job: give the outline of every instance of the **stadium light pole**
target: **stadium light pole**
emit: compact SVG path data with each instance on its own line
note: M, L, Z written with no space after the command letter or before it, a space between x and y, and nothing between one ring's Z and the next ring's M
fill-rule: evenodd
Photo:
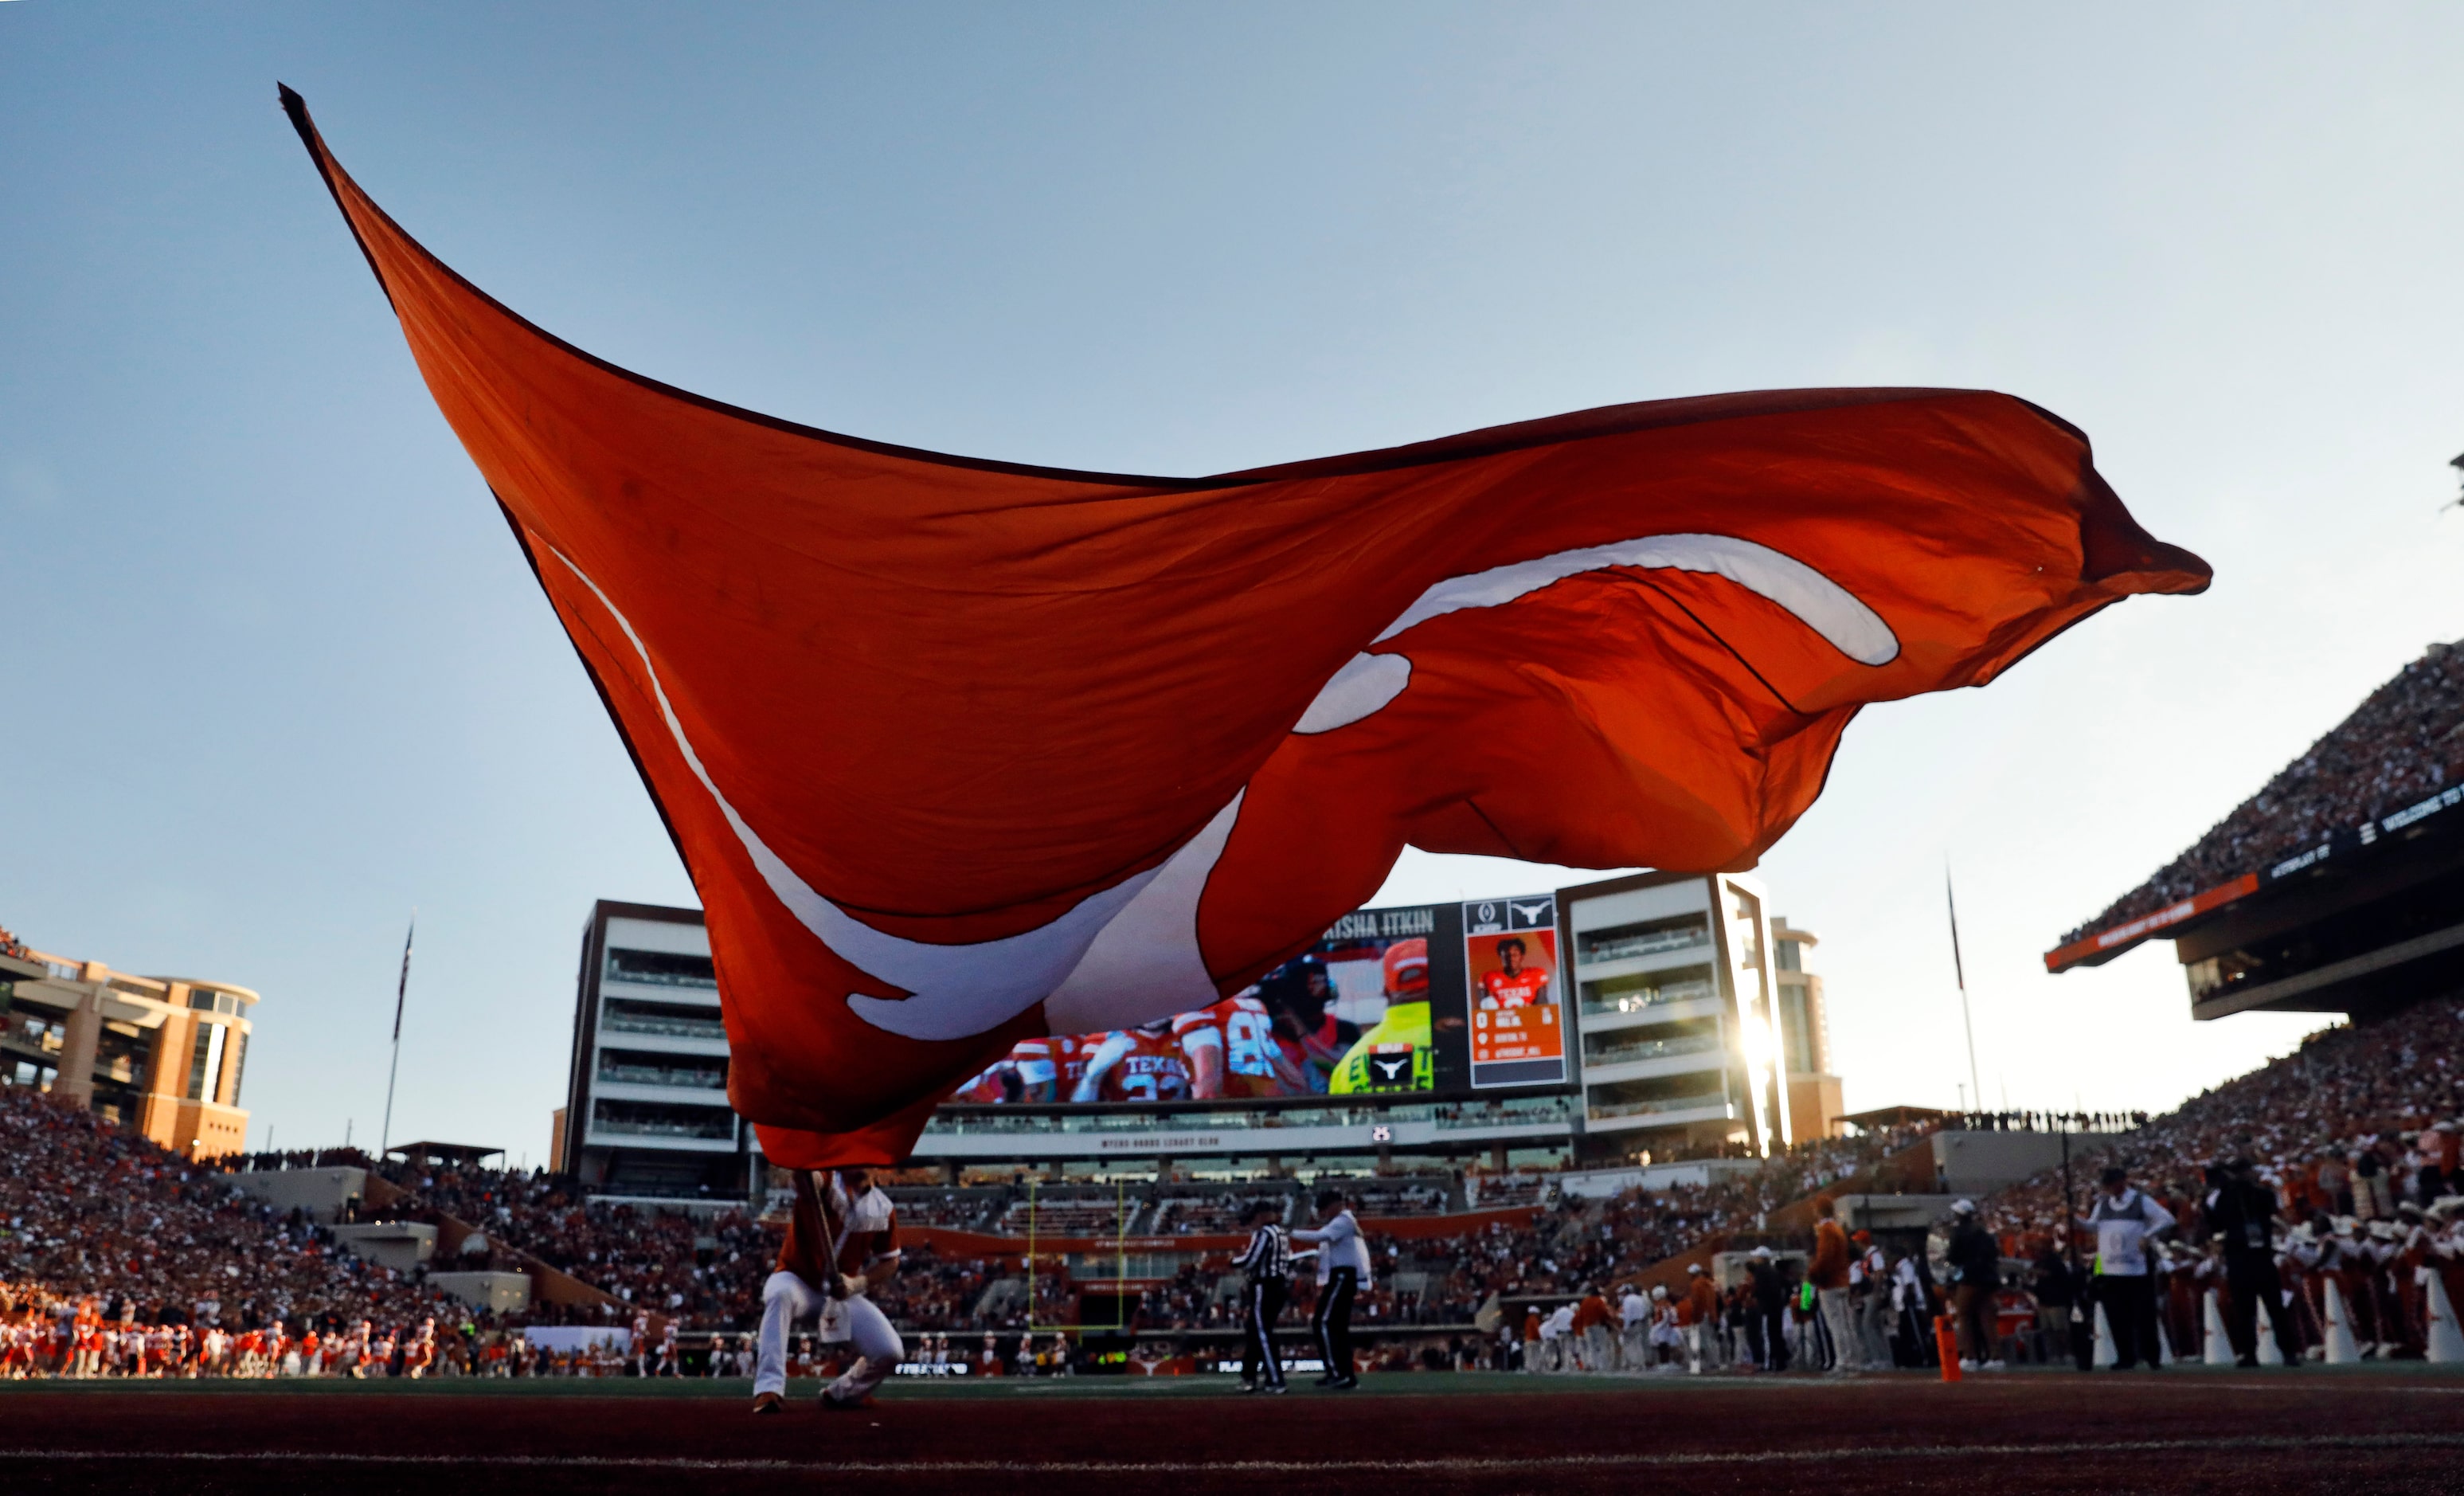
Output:
M1976 1098L1975 1104L1981 1108L1982 1090L1979 1083L1973 1034L1972 1014L1964 976L1964 966L1956 919L1955 894L1953 891L1950 869L1946 863L1946 896L1954 963L1954 971L1962 1004L1970 1079L1968 1094Z
M378 1162L382 1166L389 1142L390 1115L399 1066L399 1045L415 930L416 913L414 908L407 936L398 981L397 1005L392 1027L392 1050Z

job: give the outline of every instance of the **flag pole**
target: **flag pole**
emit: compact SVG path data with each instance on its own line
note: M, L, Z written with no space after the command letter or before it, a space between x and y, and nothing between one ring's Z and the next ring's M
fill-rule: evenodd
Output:
M392 1026L392 1052L378 1162L382 1166L389 1142L390 1116L399 1064L399 1047L417 913L414 909L407 935L397 990L397 1005Z
M1968 990L1966 986L1956 916L1955 896L1952 887L1950 869L1946 862L1946 896L1954 963L1954 971L1962 1004L1970 1076L1969 1094L1977 1098L1977 1105L1981 1107L1982 1089L1979 1082L1974 1044L1972 1017Z

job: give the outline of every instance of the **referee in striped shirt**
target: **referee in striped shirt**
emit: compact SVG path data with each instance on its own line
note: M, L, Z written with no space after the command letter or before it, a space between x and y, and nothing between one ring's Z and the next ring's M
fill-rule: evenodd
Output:
M1290 1242L1278 1220L1282 1212L1277 1202L1261 1200L1247 1214L1254 1234L1236 1265L1245 1273L1244 1299L1245 1333L1243 1346L1242 1391L1284 1394L1287 1385L1273 1341L1273 1331L1288 1294L1291 1255Z

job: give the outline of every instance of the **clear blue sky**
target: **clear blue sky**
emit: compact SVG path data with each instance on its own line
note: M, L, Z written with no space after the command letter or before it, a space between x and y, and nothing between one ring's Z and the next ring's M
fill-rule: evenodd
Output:
M1958 865L1983 1072L2017 1104L2163 1105L2285 1046L2303 1024L2262 1016L2194 1027L2167 948L2055 980L2036 962L2050 940L2173 853L2430 641L2464 634L2464 514L2438 515L2464 435L2464 209L2453 170L2464 154L2464 12L2450 7L1922 7L218 5L97 7L19 0L0 19L0 674L12 709L0 735L0 920L43 949L262 990L247 1101L285 1145L373 1133L402 924L417 905L422 941L395 1132L542 1151L564 1076L578 935L594 896L685 901L691 891L603 714L479 483L420 385L384 303L274 101L277 77L301 89L359 180L451 264L555 333L653 377L787 418L942 451L1125 471L1200 473L1386 444L1594 405L1725 389L1859 383L1995 386L2045 403L2096 436L2101 466L2149 528L2215 562L2211 595L2135 603L2062 639L1994 688L1874 712L1851 733L1827 799L1764 866L1782 912L1817 931L1852 1105L1950 1101L1966 1067L1939 907L1943 859ZM1551 874L1410 858L1392 888L1404 897L1546 886Z

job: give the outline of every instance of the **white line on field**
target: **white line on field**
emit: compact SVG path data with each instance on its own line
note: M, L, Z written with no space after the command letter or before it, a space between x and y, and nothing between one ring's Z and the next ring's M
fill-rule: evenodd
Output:
M174 1451L41 1449L0 1450L0 1460L33 1462L234 1463L294 1462L365 1466L474 1466L869 1475L1067 1474L1138 1476L1199 1474L1419 1473L1439 1474L1623 1467L1777 1465L1850 1460L2120 1455L2197 1452L2263 1452L2321 1449L2464 1448L2464 1434L2387 1434L2311 1437L2264 1436L2081 1442L1996 1443L1664 1454L1620 1454L1358 1460L1112 1461L896 1460L802 1461L733 1458L406 1454L308 1451Z

